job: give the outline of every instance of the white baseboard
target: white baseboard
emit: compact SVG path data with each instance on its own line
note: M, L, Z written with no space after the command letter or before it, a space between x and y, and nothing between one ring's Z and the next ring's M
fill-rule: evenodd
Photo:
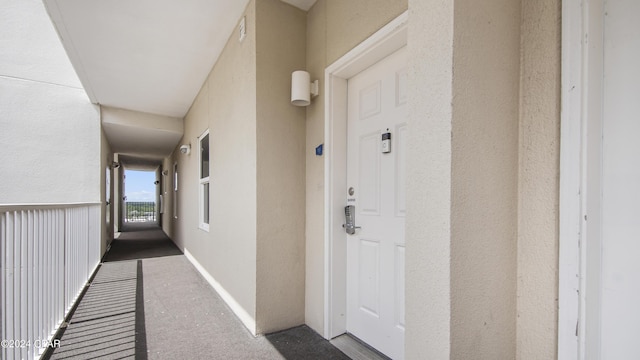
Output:
M227 292L204 268L185 247L184 254L186 257L214 289L227 304L235 314L252 334L256 337L256 323L254 318L234 299L232 295Z

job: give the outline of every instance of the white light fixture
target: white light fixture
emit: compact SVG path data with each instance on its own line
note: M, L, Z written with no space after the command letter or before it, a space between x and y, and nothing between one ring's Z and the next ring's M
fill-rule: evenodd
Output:
M310 104L311 96L316 97L319 93L319 81L317 80L310 82L310 74L306 71L299 70L292 73L291 92L291 103L296 106L307 106Z
M180 152L183 154L188 155L190 154L190 150L191 148L190 144L186 144L181 146L180 147Z

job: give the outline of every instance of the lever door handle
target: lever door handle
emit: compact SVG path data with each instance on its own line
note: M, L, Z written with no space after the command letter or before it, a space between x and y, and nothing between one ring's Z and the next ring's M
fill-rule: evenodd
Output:
M355 234L356 230L362 228L359 226L355 226L347 224L342 224L342 227L345 229L346 233L351 235Z

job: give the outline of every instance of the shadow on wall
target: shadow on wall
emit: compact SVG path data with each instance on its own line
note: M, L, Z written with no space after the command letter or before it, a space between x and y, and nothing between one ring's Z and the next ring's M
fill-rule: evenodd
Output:
M106 271L99 271L77 307L72 313L72 320L60 335L60 345L51 352L43 357L44 359L131 358L147 360L147 349L144 308L142 260L136 261L122 261L102 264Z

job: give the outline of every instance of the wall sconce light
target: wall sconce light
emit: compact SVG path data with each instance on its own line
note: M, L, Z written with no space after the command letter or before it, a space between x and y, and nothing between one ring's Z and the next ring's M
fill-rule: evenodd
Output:
M183 154L188 155L190 154L191 146L190 144L187 144L180 146L180 152Z
M299 70L292 73L291 92L291 103L296 106L307 106L310 104L311 96L316 97L319 93L319 81L317 80L310 82L310 74L306 71Z
M120 163L114 161L113 163L112 161L111 168L114 169L118 168L120 167Z

